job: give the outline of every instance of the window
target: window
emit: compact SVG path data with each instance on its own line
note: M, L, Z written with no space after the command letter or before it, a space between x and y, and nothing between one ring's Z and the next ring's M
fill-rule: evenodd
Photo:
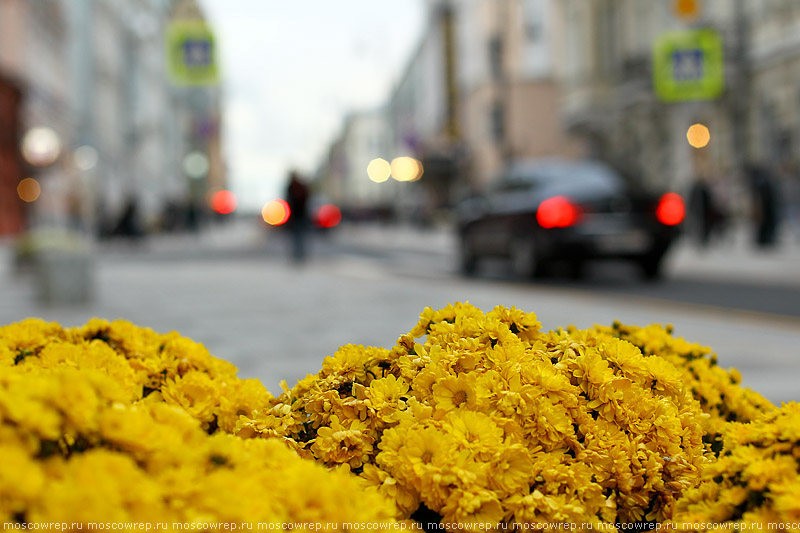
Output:
M491 135L493 140L498 144L503 143L505 136L505 108L502 102L499 101L494 103L491 109L490 119L491 127Z
M503 77L503 39L499 36L493 36L489 42L489 52L490 70L492 77L496 80L501 80Z

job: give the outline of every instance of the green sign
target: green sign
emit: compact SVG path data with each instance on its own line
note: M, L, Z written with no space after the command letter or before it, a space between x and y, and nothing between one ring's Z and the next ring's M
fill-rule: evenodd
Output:
M663 34L655 41L653 53L653 64L654 86L656 93L661 100L671 102L694 100L711 100L717 98L724 89L723 41L718 33L709 29L701 29Z
M215 39L210 28L202 20L182 20L171 23L167 33L166 45L167 49L167 60L170 76L177 85L212 85L218 83L218 71L216 57Z

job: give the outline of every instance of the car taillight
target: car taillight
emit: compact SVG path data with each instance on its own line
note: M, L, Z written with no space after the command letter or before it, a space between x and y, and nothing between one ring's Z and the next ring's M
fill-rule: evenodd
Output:
M681 196L675 193L664 193L660 199L656 211L656 218L664 225L672 226L680 224L685 219L685 207L684 202Z
M542 228L549 228L568 227L574 225L579 219L582 211L565 197L561 196L557 196L544 200L539 206L536 215L537 221Z

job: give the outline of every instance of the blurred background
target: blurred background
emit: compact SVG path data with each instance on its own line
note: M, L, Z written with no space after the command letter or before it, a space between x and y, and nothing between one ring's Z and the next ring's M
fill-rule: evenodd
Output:
M238 365L244 377L260 377L274 393L281 377L291 382L318 369L322 358L348 342L388 346L411 327L424 307L468 300L487 311L499 303L537 312L545 327L602 323L674 323L678 335L716 348L723 366L739 366L747 384L776 402L800 399L793 377L800 366L800 3L792 0L307 0L293 2L229 0L0 0L0 318L4 324L33 315L75 326L93 316L126 319L162 331L176 329ZM620 250L604 261L572 254L573 271L558 263L544 279L518 275L531 258L488 253L477 268L464 269L471 223L521 209L527 195L509 186L507 169L518 161L590 161L601 163L623 178L629 189L676 193L682 198L655 284L625 260L635 243L648 238L644 225L603 237ZM633 210L627 198L609 201L612 216ZM509 237L496 228L489 240Z

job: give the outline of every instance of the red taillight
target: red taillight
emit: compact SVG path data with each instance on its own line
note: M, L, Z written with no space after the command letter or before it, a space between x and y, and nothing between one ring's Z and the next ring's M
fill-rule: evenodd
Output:
M556 196L543 201L539 206L536 215L537 221L542 228L549 228L568 227L575 224L581 216L581 210L564 196Z
M660 199L656 211L656 218L664 225L672 226L680 224L685 219L685 207L684 202L681 196L675 193L665 193Z
M331 228L337 226L341 221L342 217L340 209L336 206L332 204L325 204L318 209L315 216L315 221L316 225L322 228Z

